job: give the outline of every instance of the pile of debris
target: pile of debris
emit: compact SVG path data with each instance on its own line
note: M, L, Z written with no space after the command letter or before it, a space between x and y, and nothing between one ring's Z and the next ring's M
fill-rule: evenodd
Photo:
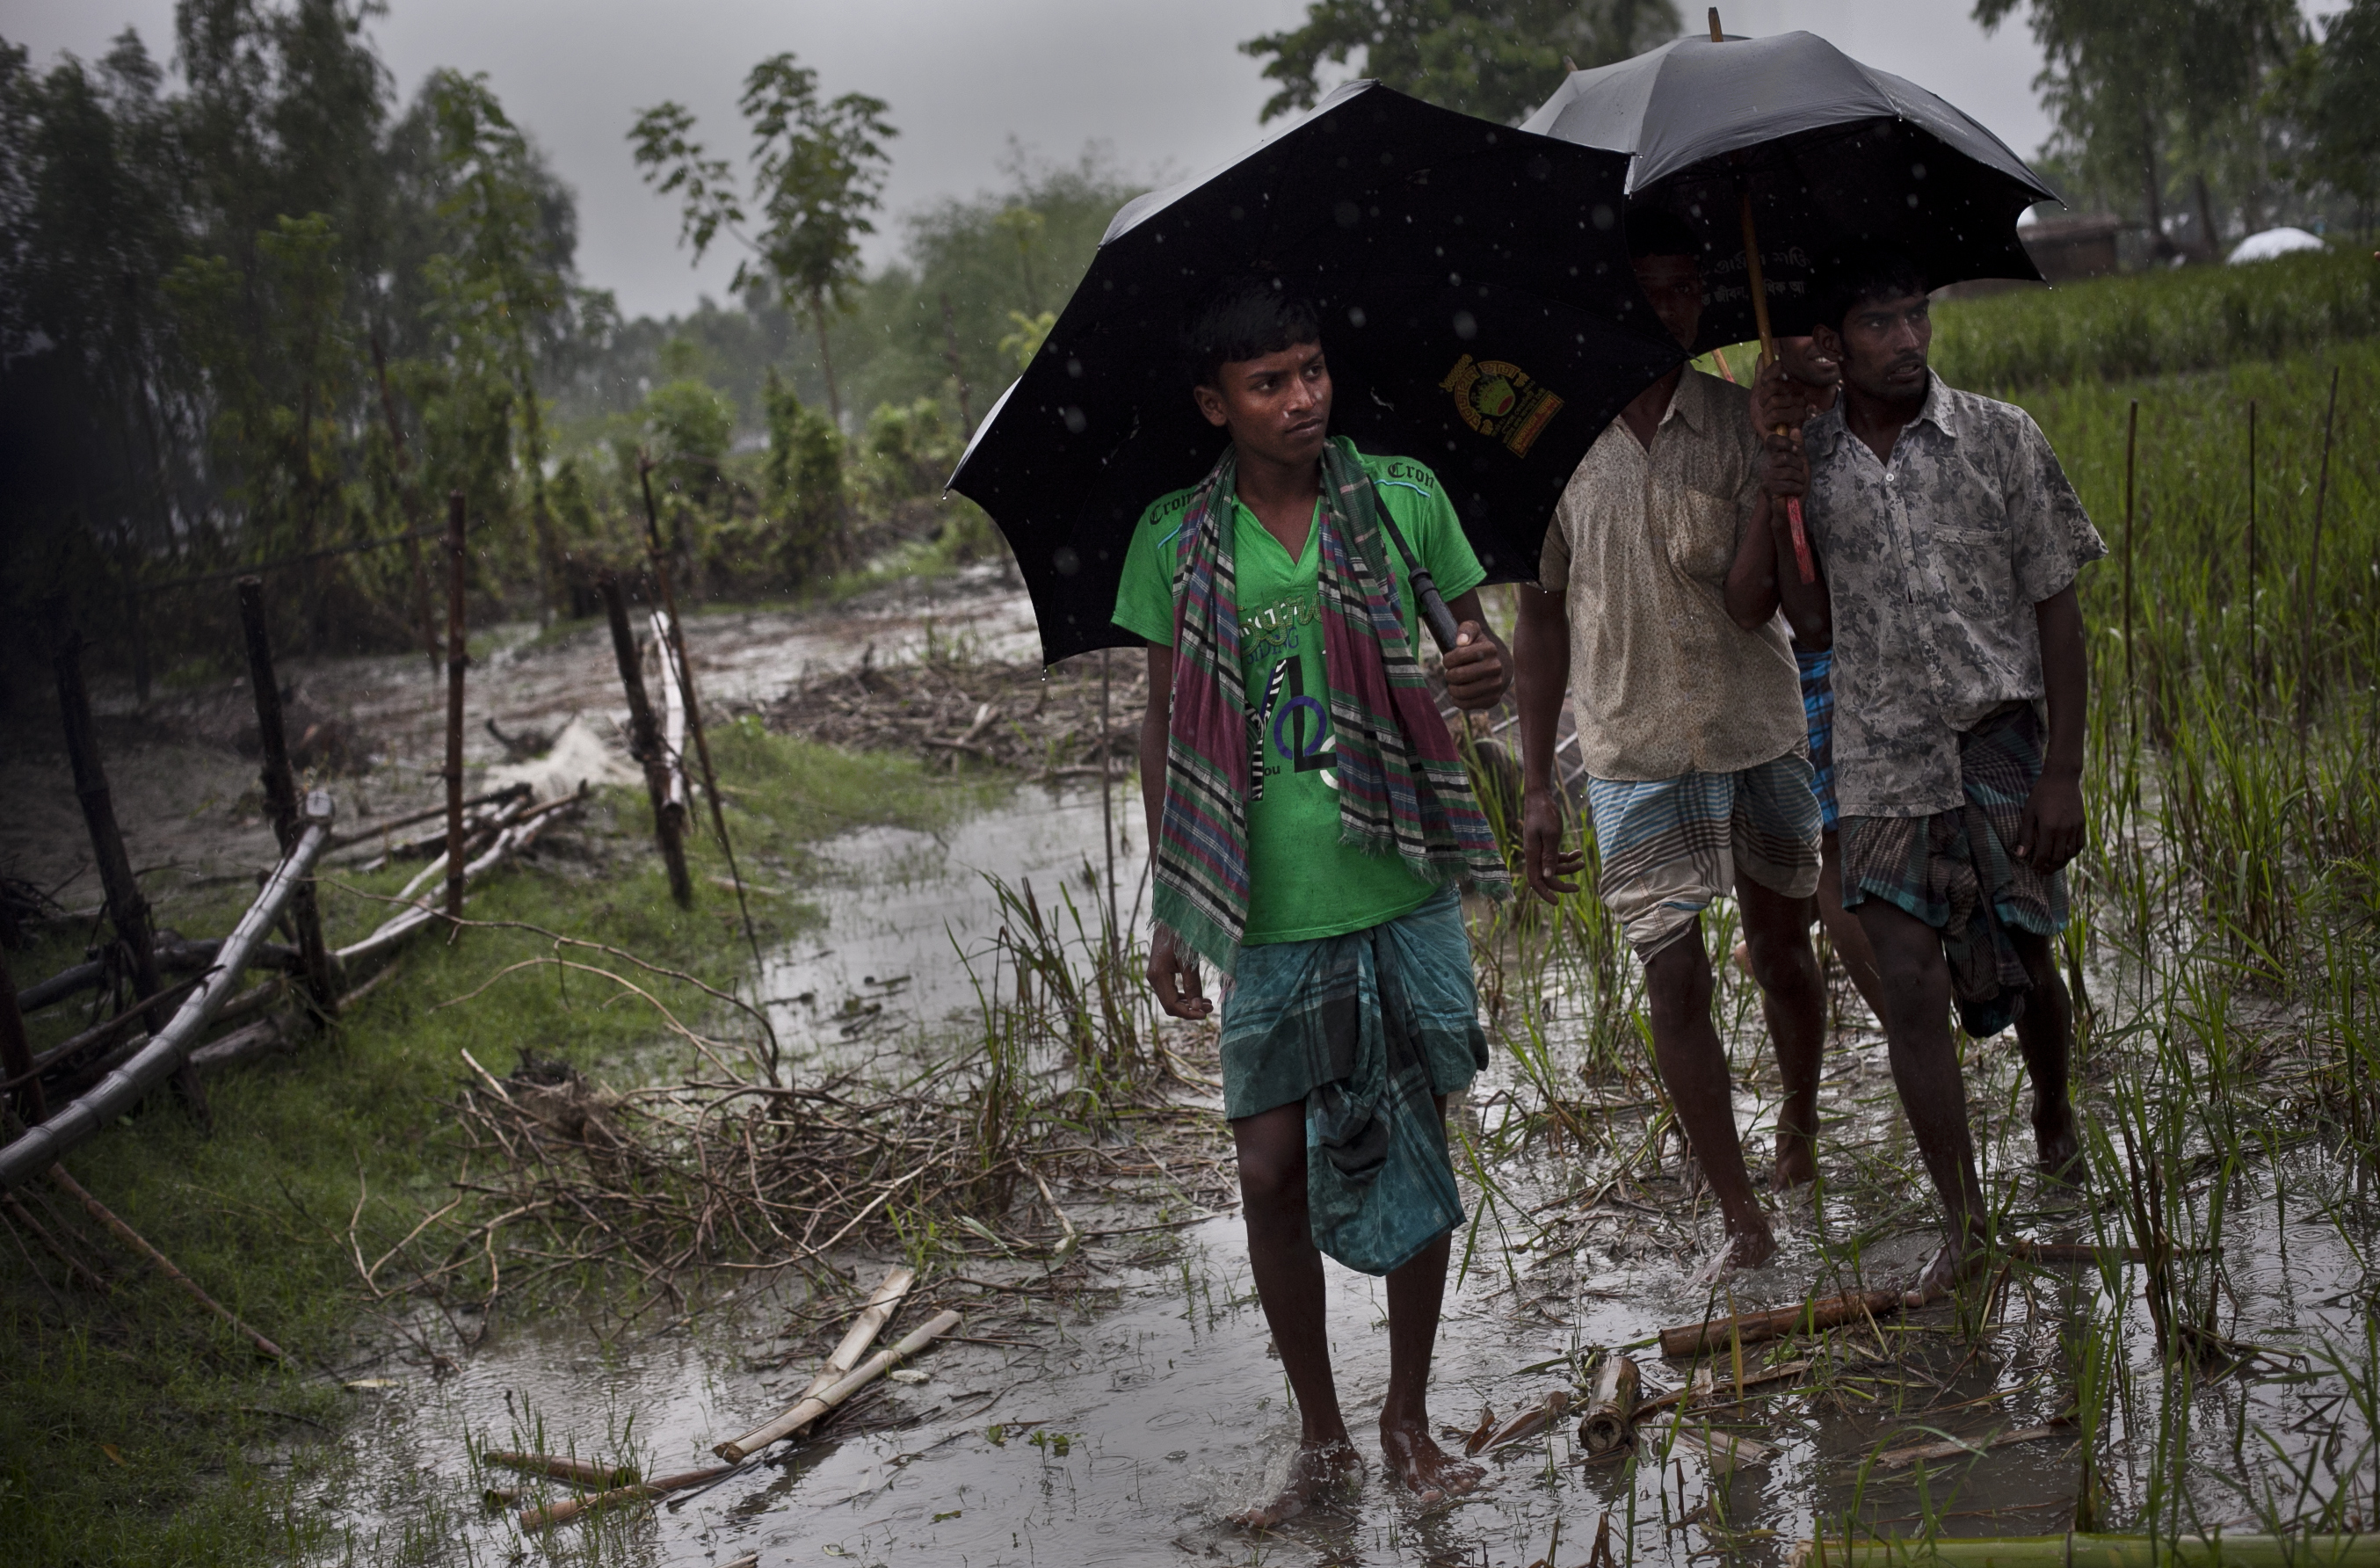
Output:
M973 660L932 650L916 662L880 666L869 652L856 668L809 676L760 711L771 729L843 747L914 751L955 769L964 758L1049 780L1100 777L1103 749L1108 772L1121 773L1132 764L1147 699L1147 662L1134 650L1085 655L1046 669L1036 662Z

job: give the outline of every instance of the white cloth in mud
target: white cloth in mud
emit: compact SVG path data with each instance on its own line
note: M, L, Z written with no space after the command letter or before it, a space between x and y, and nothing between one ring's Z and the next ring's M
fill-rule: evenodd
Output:
M627 757L623 742L604 738L582 715L574 715L543 756L527 762L492 766L485 771L484 785L491 790L526 782L539 800L554 799L576 792L583 782L592 787L638 783L642 776Z

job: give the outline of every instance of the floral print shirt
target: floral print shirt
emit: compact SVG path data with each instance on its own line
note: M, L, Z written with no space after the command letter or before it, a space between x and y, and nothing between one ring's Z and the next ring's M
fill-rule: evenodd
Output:
M2034 606L2062 590L2107 550L2038 424L2019 407L1949 387L1932 372L1922 410L1900 433L1887 463L1848 431L1840 406L1811 419L1803 433L1811 471L1806 523L1828 576L1833 625L1836 784L1842 816L1916 817L1961 806L1959 735L2011 701L2041 701L2045 688Z

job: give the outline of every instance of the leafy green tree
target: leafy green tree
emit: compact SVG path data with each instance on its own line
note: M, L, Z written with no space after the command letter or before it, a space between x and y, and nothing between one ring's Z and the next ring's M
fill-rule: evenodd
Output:
M884 502L893 503L939 493L955 465L964 443L935 398L922 395L906 405L880 404L870 416L862 444L868 489Z
M2129 208L2144 221L2162 254L2174 249L2166 236L2168 191L2180 184L2194 208L2195 239L2202 254L2212 254L2220 230L2211 182L2228 150L2258 134L2259 105L2269 76L2291 58L2304 30L2294 0L2164 0L2149 8L2125 0L1975 0L1973 16L1988 32L2022 9L2046 60L2034 84L2056 128L2046 151L2081 196Z
M1414 96L1488 118L1518 124L1560 84L1567 60L1585 69L1624 59L1678 35L1682 24L1673 0L1310 0L1301 26L1243 42L1241 52L1268 61L1263 75L1281 84L1261 111L1265 120L1314 106L1322 93L1322 65L1346 66L1360 53L1361 73Z
M437 210L449 229L451 250L435 260L432 275L445 305L447 322L458 338L479 337L476 357L501 367L520 429L519 468L528 481L531 518L548 607L566 612L566 563L546 489L547 449L532 343L533 322L561 311L566 303L565 283L541 254L540 216L527 140L504 113L482 73L468 76L443 70L434 73L425 94L436 127L439 166L447 190Z
M753 67L739 104L756 143L750 174L751 200L760 215L754 232L727 161L711 157L695 138L695 119L683 106L668 101L642 113L630 133L636 161L661 193L681 195L683 237L698 262L722 231L739 241L752 253L739 264L733 285L739 292L765 280L808 316L815 334L831 417L839 427L842 415L829 338L830 319L847 310L859 273L859 239L871 233L890 161L884 143L899 134L885 117L890 105L866 94L847 93L828 102L820 96L817 73L783 52Z
M1007 313L1014 330L1001 338L998 348L1012 360L1018 376L1024 373L1055 325L1056 312L1044 310L1030 318L1023 312L1012 310Z
M2325 18L2323 39L2301 49L2281 90L2283 104L2303 134L2303 144L2289 171L2302 187L2328 187L2352 198L2367 211L2380 194L2380 0L2353 0L2347 9Z

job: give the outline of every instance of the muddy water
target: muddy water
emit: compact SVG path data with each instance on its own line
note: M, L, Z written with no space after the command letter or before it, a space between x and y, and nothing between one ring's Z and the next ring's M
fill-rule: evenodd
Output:
M1385 1386L1385 1296L1379 1282L1330 1265L1330 1321L1342 1404L1372 1469L1362 1488L1256 1541L1217 1522L1264 1495L1292 1450L1298 1423L1252 1292L1238 1219L1218 1214L1172 1232L1091 1236L1091 1281L984 1331L1013 1344L945 1344L922 1361L927 1379L854 1416L868 1430L775 1457L686 1502L528 1538L476 1500L484 1477L468 1461L466 1440L631 1460L658 1474L710 1464L709 1444L782 1409L808 1378L806 1363L771 1369L786 1305L759 1293L690 1324L605 1343L580 1324L506 1325L443 1378L392 1363L350 1440L351 1465L316 1489L353 1562L711 1563L758 1552L762 1563L1150 1564L1189 1562L1469 1564L1582 1563L1607 1513L1621 1556L1679 1563L1716 1554L1775 1563L1820 1519L1985 1536L2068 1528L2081 1470L2069 1433L1918 1469L1879 1467L1879 1450L2051 1424L2069 1407L2094 1343L2115 1386L2101 1449L2109 1518L2134 1525L2161 1477L2180 1477L2184 1525L2248 1521L2265 1494L2291 1512L2348 1484L2367 1497L2374 1463L2346 1377L2318 1362L2274 1363L2177 1394L2169 1421L2139 1269L2120 1268L2112 1296L2095 1270L2030 1270L2013 1279L1980 1338L1938 1307L1852 1342L1818 1392L1791 1386L1714 1417L1769 1452L1715 1465L1670 1428L1645 1431L1636 1461L1586 1464L1563 1427L1489 1459L1490 1485L1453 1507L1416 1511L1383 1480L1367 1425ZM1514 1158L1488 1168L1500 1191L1460 1239L1433 1390L1437 1422L1469 1428L1486 1404L1507 1416L1567 1382L1560 1359L1590 1345L1627 1345L1728 1302L1690 1282L1718 1237L1713 1218L1679 1186L1674 1154L1663 1174L1585 1202L1610 1173L1593 1159ZM950 958L997 924L982 870L1050 888L1102 859L1097 796L1029 792L939 837L871 833L835 845L822 935L771 960L767 983L782 1012L827 1057L878 1048L972 1004ZM2235 1188L2223 1248L2230 1337L2286 1349L2325 1339L2345 1347L2364 1390L2370 1206L2317 1145L2279 1146ZM1779 1201L1780 1259L1728 1285L1742 1307L1793 1303L1815 1286L1905 1278L1929 1246L1923 1190L1891 1173L1912 1163L1879 1039L1852 1030L1836 1041L1826 1090L1828 1197ZM2038 1203L2008 1050L1984 1049L1974 1076L1995 1190L2013 1180L2015 1225L2036 1235L2079 1236L2079 1211ZM1502 1056L1461 1112L1474 1143L1486 1143L1526 1096ZM1766 1145L1755 1047L1739 1042L1747 1137ZM1676 1387L1691 1370L1639 1349L1651 1388ZM849 1037L835 1016L853 997L883 1008ZM1141 869L1135 832L1118 859L1127 909Z

